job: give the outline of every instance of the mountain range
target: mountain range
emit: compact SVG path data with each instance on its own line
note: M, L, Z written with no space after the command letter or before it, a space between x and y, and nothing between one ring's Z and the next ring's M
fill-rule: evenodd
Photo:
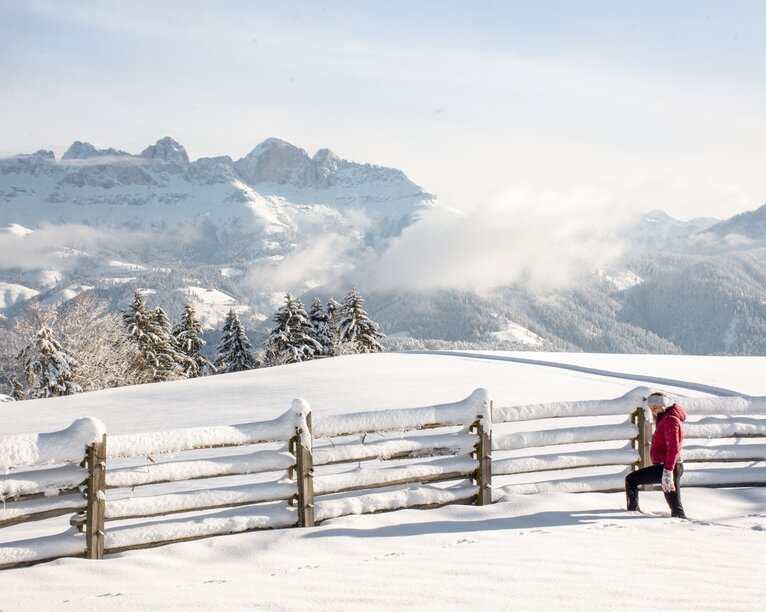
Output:
M167 136L137 154L77 141L58 160L50 150L0 159L0 312L12 319L30 300L57 305L90 288L107 298L115 309L125 307L133 290L139 287L176 316L185 302L193 302L212 339L228 309L235 308L256 338L267 332L270 317L286 291L325 299L345 289L350 278L365 290L359 263L372 261L394 245L405 229L417 227L435 214L460 217L399 170L344 160L326 148L313 155L280 139L268 138L239 160L226 156L190 160L183 146ZM762 354L766 349L766 206L723 220L708 218L680 221L657 209L631 219L614 238L627 245L621 256L605 265L595 261L581 269L574 281L554 291L541 291L523 280L479 293L466 290L369 290L367 309L389 335L389 347L401 349L471 347L619 352Z

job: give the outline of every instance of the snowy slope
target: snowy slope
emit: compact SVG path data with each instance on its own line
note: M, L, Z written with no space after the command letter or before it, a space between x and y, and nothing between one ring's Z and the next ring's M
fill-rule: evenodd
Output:
M101 562L66 559L30 568L0 572L3 610L68 608L130 610L156 608L179 610L219 608L381 610L397 607L452 610L487 608L610 610L617 608L675 610L751 610L761 608L763 551L766 544L766 489L714 490L685 489L686 510L696 519L685 524L668 518L661 493L642 493L642 504L649 516L624 513L622 494L544 494L520 496L484 508L458 506L329 520L318 528L251 533L122 554ZM427 404L458 399L477 386L487 386L500 403L616 397L644 380L650 385L665 377L663 388L689 395L704 395L713 383L723 391L766 395L762 373L766 358L745 358L506 353L360 355L185 382L159 384L11 405L0 425L3 434L58 429L86 411L103 419L110 431L133 431L270 418L284 411L290 398L302 394L319 414Z
M39 294L39 291L17 284L0 282L0 310L4 309L17 303L25 301Z

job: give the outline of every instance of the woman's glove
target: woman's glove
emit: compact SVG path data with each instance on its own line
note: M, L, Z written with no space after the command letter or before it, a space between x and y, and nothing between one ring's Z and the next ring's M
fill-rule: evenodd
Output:
M664 469L662 475L662 479L661 484L663 492L668 493L675 491L673 476L673 472L670 470Z

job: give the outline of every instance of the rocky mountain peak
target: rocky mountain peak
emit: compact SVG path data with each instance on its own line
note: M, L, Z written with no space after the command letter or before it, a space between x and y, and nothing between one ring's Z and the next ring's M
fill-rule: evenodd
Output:
M179 143L170 137L166 136L144 150L139 156L148 159L155 160L175 165L186 165L190 164L188 155L184 147Z
M246 156L235 163L235 167L244 180L251 184L266 182L281 184L292 182L304 183L313 170L310 159L306 151L278 138L269 138L258 145Z
M61 160L88 159L96 157L115 156L123 157L131 155L126 152L112 148L106 149L99 149L87 142L75 141L63 155Z
M327 148L324 148L317 151L312 160L316 166L331 169L337 168L340 159L334 152Z

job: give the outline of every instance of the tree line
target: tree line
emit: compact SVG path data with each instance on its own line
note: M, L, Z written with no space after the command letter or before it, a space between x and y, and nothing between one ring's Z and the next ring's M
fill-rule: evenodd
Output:
M105 388L234 372L348 354L381 352L384 335L363 309L364 299L354 287L341 303L331 298L325 306L317 297L307 312L302 302L290 293L285 294L284 303L272 316L274 325L260 351L255 351L234 308L227 313L221 332L221 338L212 361L202 354L207 342L202 337L202 327L193 306L186 304L178 322L174 326L162 307L148 308L144 293L137 289L131 304L121 313L110 312L106 301L87 291L60 308L35 304L18 317L12 326L0 328L0 384L8 395L18 400L52 397Z

